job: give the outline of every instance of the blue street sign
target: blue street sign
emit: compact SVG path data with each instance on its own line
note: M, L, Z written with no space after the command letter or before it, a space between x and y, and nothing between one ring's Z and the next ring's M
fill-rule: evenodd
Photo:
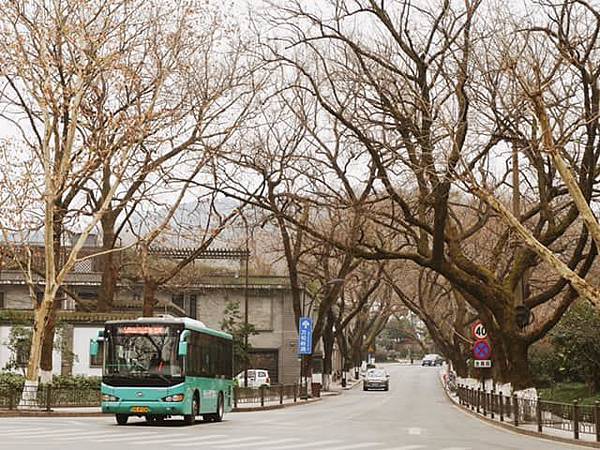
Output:
M477 360L486 360L490 358L491 354L491 346L487 340L479 340L474 343L473 352L474 358Z
M313 319L309 317L301 317L299 320L299 326L298 349L300 355L307 355L312 353L312 341Z

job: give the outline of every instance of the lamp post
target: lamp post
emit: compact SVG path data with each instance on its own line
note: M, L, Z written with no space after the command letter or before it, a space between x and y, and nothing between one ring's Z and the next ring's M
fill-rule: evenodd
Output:
M248 302L249 270L249 243L248 224L244 214L241 214L241 217L244 223L246 239L245 242L246 246L245 253L245 270L244 293L244 323L245 327L244 332L244 352L247 354L245 359L249 358L247 353L248 349L248 311L249 307ZM248 362L244 360L244 387L248 388Z

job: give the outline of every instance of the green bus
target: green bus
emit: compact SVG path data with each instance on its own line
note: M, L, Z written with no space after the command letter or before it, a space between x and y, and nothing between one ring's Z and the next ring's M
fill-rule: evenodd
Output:
M185 424L193 424L198 416L210 421L221 421L225 412L231 412L233 397L233 354L232 335L208 328L202 322L188 318L161 317L122 321L109 321L90 344L90 355L97 357L102 350L104 358L101 389L102 399L102 412L114 415L119 426L126 424L130 416L145 417L148 422L157 422L172 416L183 416Z

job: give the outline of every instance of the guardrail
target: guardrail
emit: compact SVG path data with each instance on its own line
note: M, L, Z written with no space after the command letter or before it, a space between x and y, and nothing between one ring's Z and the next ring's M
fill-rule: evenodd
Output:
M8 385L0 385L0 409L7 409L11 410L20 407L39 409L50 411L54 407L91 407L100 406L101 400L100 389L84 388L75 386L71 387L57 387L50 385L40 385L36 387L22 387L18 388Z
M299 384L283 385L263 386L259 388L234 387L234 407L251 404L263 406L267 404L283 404L285 400L292 400L296 403L299 399L306 400L309 398L306 392L306 386L301 387ZM320 396L320 393L313 387L313 395Z
M582 405L575 401L569 404L538 399L519 399L516 395L508 396L460 385L458 385L456 391L460 405L465 407L492 419L497 419L502 422L508 422L517 427L524 425L536 425L538 432L543 433L545 427L573 433L573 439L579 440L581 434L595 435L596 442L600 442L600 402L596 401L594 405Z

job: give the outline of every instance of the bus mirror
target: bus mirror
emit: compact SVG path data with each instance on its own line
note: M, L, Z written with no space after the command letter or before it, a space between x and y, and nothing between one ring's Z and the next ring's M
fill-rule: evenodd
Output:
M99 345L98 341L94 340L90 340L90 356L95 357L98 355L99 351Z
M181 342L180 340L179 345L178 352L178 356L187 356L188 348L188 343L186 342Z

